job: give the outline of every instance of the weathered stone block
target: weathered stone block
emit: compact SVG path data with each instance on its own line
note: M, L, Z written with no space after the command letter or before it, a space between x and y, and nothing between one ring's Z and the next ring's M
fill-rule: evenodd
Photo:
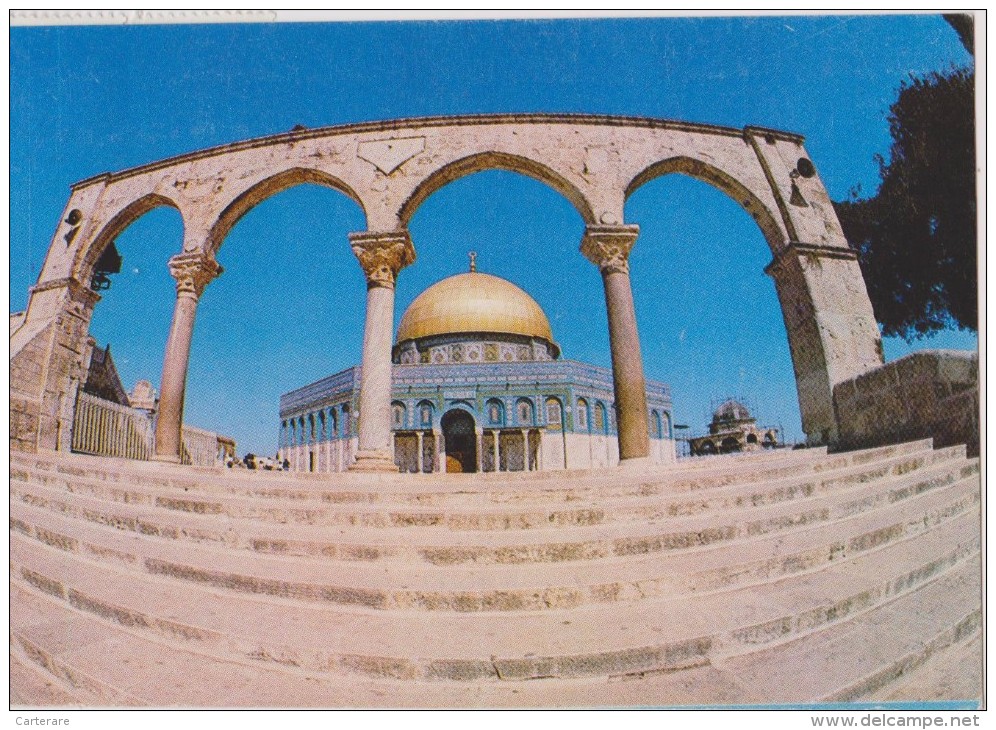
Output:
M834 389L834 401L840 432L838 447L845 449L861 448L922 438L933 438L935 447L965 443L971 456L979 454L979 416L978 357L976 353L956 351L924 351L910 355L839 384Z

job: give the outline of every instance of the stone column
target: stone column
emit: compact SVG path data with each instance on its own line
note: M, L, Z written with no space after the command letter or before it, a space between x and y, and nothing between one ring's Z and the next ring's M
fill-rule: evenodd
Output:
M156 429L156 447L155 460L180 463L182 443L182 423L185 389L191 343L198 301L208 283L221 274L223 270L212 257L201 252L189 252L174 256L169 262L170 273L176 280L177 296L171 328L166 347L160 387L161 391Z
M399 471L392 457L391 426L392 350L395 283L398 272L415 260L415 254L407 230L381 233L365 232L349 234L351 246L367 278L367 296L359 403L358 448L355 462L349 470L362 471Z
M833 387L881 365L884 360L880 335L857 260L857 253L850 249L792 242L785 247L765 270L774 279L785 322L796 379L803 429L811 445L835 444L839 434L833 396Z
M501 472L500 459L500 430L497 429L493 432L494 436L494 448L495 468L495 472Z
M423 473L424 466L423 447L423 440L424 436L422 431L417 431L417 469L419 474Z
M607 226L587 226L581 246L581 253L599 268L602 275L606 301L613 372L615 400L618 413L618 440L621 461L649 458L649 443L646 389L627 258L639 232L639 227L635 225Z
M483 472L483 430L476 430L476 469L478 473Z
M529 463L528 430L524 429L519 429L523 439L523 471L529 471Z

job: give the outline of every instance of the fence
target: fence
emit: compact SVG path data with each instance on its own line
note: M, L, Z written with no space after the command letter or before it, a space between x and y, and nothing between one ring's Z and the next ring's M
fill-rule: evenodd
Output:
M154 421L147 411L132 408L109 401L81 391L78 395L72 438L72 451L87 454L141 460L149 460L154 452ZM200 466L214 466L221 463L220 453L223 445L230 445L230 451L234 454L235 446L234 441L211 431L183 425L181 463Z
M199 466L214 466L220 464L219 447L219 439L216 433L190 426L184 425L182 429L182 440L183 446L181 460L183 464Z
M141 460L147 460L152 453L154 436L151 419L146 412L117 404L80 391L78 396L72 436L72 450L81 453Z

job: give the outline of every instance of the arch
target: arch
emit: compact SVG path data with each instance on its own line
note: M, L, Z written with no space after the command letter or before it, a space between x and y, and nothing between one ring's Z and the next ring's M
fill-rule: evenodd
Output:
M742 451L742 446L739 440L733 436L728 436L722 440L720 447L721 453L732 453Z
M651 411L651 431L657 439L663 439L664 437L662 420L660 412L655 409Z
M576 414L575 424L577 430L586 431L590 431L590 426L589 407L587 401L583 398L578 398L576 403L575 416Z
M516 425L534 425L535 421L535 408L533 403L529 398L521 397L516 402Z
M673 439L672 424L672 419L670 413L664 410L661 415L662 425L662 438Z
M561 175L538 161L517 155L494 151L487 151L466 156L443 166L420 182L398 211L400 226L405 227L420 205L436 191L455 180L475 173L493 169L510 171L530 177L549 186L569 200L587 224L596 223L595 215L588 200L574 185Z
M564 415L563 405L561 399L555 396L547 396L544 401L545 409L545 415L548 428L563 429Z
M746 437L746 444L758 444L758 438L755 433L748 433Z
M464 407L456 406L447 411L440 420L445 446L447 472L477 472L477 452L476 421L472 413Z
M604 435L609 433L609 421L607 415L607 409L603 402L599 401L595 404L594 415L594 422L593 426L595 431Z
M491 426L500 426L504 425L505 421L504 405L500 399L492 398L486 402L485 411L487 424Z
M718 452L716 445L712 440L706 440L698 445L696 453L699 455L712 455Z
M326 422L326 417L324 409L318 412L319 430L319 439L317 440L324 441L327 439Z
M89 282L94 267L104 250L129 226L150 211L160 207L169 207L178 211L185 230L187 222L184 218L182 210L174 200L160 194L150 193L129 203L109 220L87 246L82 246L77 253L73 268L74 277L83 282ZM178 246L178 254L182 247L182 239Z
M343 438L350 438L351 434L352 422L350 408L350 404L346 403L341 406L342 410L342 418L341 422L342 434Z
M253 208L266 199L294 186L304 184L315 184L333 189L346 195L359 206L364 216L364 229L366 226L367 212L358 194L343 181L325 172L309 168L294 167L272 175L253 185L239 194L225 208L211 227L206 244L209 253L216 254L224 239L237 222Z
M316 438L316 430L315 413L308 414L308 442L311 443L315 442Z
M417 404L418 420L418 426L422 429L431 429L434 424L434 414L435 408L431 401L423 400Z
M397 430L404 429L407 424L407 408L403 402L399 401L392 401L391 406L391 421L392 429Z
M707 183L723 192L744 209L755 221L761 230L773 253L780 251L786 243L786 238L778 219L759 198L742 183L725 171L701 160L685 156L677 156L656 162L645 168L630 181L625 190L625 199L629 198L635 191L647 183L661 176L676 173L683 174Z
M328 410L329 435L329 439L336 439L340 437L339 428L339 420L337 414L337 409L331 406Z

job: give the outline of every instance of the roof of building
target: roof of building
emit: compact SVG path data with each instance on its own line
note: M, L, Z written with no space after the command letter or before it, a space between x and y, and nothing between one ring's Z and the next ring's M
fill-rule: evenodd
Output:
M713 423L724 423L728 422L752 420L752 417L748 409L741 403L733 399L729 399L721 404L716 410L713 415Z
M407 309L399 323L397 343L434 336L458 333L491 333L517 335L542 339L553 342L552 331L547 317L537 302L523 290L505 279L488 274L472 271L443 279L422 292Z

